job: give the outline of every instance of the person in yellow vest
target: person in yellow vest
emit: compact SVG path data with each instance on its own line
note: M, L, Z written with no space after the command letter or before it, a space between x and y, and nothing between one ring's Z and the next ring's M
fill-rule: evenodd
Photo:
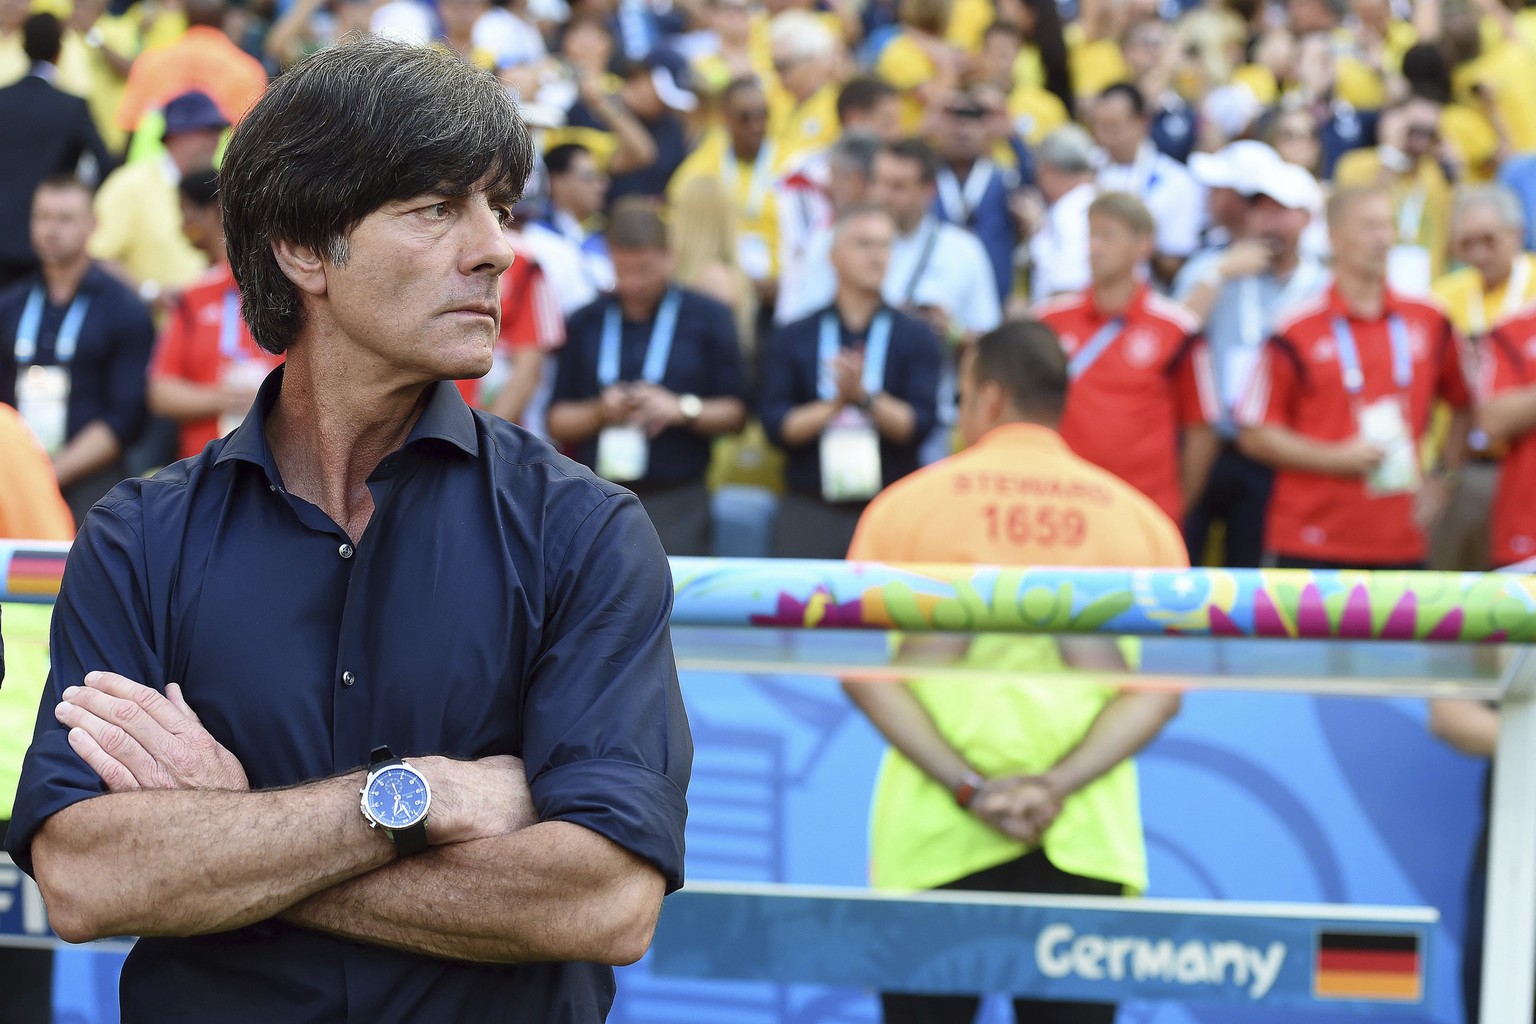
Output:
M769 29L772 63L779 85L769 96L770 114L768 137L775 146L776 170L791 166L803 154L828 147L839 135L837 101L840 85L837 72L840 41L828 27L826 21L809 11L789 10L774 16Z
M1391 195L1398 237L1388 261L1388 281L1394 290L1405 295L1422 297L1429 293L1432 282L1444 272L1449 251L1452 187L1439 158L1441 104L1426 96L1413 96L1382 110L1378 128L1379 145L1372 149L1357 149L1343 155L1335 168L1334 181L1339 189L1378 184L1388 187Z
M959 86L964 62L962 52L947 41L945 37L953 10L953 0L900 0L898 14L900 26L895 36L883 48L874 69L875 74L902 92L902 129L909 135L917 134L925 128L925 115Z
M682 187L695 177L708 176L722 179L734 204L737 222L737 263L754 284L759 300L771 302L778 273L778 213L775 191L776 144L767 138L769 111L765 91L755 78L746 77L733 80L720 95L719 109L723 123L712 128L671 178L667 191L669 201L675 203Z
M1536 255L1521 251L1526 219L1518 197L1502 184L1470 188L1458 195L1453 212L1452 253L1462 266L1435 281L1434 292L1455 328L1471 342L1480 364L1489 358L1481 349L1489 329L1536 301ZM1431 532L1429 567L1437 571L1484 570L1489 569L1489 525L1504 450L1491 444L1485 433L1474 430L1469 437L1469 457L1443 517Z
M871 814L871 883L876 889L942 889L1111 895L1145 890L1147 871L1133 755L1155 736L1181 705L1177 693L1122 689L1107 678L1060 679L1068 670L1123 674L1127 663L1113 641L1094 637L990 636L967 639L930 634L904 639L900 660L1014 672L1014 679L958 679L940 674L898 682L844 681L843 689L891 744L880 769ZM1120 479L1072 454L1057 430L1067 393L1068 369L1057 335L1039 321L1012 321L981 337L962 365L959 423L968 448L893 484L870 503L860 520L847 557L856 560L972 564L1188 567L1179 529L1155 504ZM885 1024L972 1024L977 998L884 993ZM1113 1024L1114 1005L1013 1000L1020 1024ZM1007 495L1062 494L1056 502L1018 502Z

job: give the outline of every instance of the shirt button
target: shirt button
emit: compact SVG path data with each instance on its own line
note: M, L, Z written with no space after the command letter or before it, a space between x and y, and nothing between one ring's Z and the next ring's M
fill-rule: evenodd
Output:
M339 556L344 559L350 559L354 553L354 547L349 543L342 543L338 549Z
M355 674L349 670L343 672L341 678L342 685L346 687L352 686L356 681Z

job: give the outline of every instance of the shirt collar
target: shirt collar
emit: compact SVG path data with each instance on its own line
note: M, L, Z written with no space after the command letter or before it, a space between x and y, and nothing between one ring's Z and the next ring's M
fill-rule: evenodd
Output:
M50 62L38 61L31 64L28 72L29 76L38 78L50 84L57 84L58 70L56 65Z
M429 439L440 440L455 446L469 455L479 457L479 443L473 415L454 383L450 381L438 381L428 385L427 404L400 450ZM232 433L215 461L216 465L232 460L242 460L262 467L273 482L280 479L266 435L266 421L280 393L285 365L280 365L270 372L260 387L251 411L242 424Z
M1150 288L1144 280L1139 283L1137 289L1123 312L1117 315L1128 321L1137 319L1143 311ZM1084 291L1088 308L1095 320L1108 320L1113 317L1100 311L1096 305L1092 285Z

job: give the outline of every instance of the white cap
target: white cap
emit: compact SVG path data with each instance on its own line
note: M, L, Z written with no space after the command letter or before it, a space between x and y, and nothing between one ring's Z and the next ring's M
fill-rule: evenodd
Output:
M1249 195L1264 195L1288 208L1316 212L1321 211L1323 204L1322 190L1310 171L1296 164L1281 161L1264 172L1251 188L1240 190Z
M1263 177L1284 161L1273 148L1262 142L1250 140L1240 140L1228 144L1216 153L1194 153L1190 157L1188 166L1194 177L1202 184L1210 188L1226 188L1235 190L1245 195L1252 195Z
M665 64L658 64L651 69L650 76L658 97L667 107L680 112L690 112L696 109L699 100L696 95L678 84L671 70Z

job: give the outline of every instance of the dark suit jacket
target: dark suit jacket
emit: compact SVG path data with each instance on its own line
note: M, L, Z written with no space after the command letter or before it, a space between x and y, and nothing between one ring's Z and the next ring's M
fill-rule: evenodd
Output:
M30 74L13 85L0 89L0 152L6 155L0 162L0 264L28 264L34 259L29 239L29 222L32 197L37 185L51 175L73 171L84 153L93 154L98 164L96 182L112 167L112 160L92 120L85 100L60 90L41 78Z

